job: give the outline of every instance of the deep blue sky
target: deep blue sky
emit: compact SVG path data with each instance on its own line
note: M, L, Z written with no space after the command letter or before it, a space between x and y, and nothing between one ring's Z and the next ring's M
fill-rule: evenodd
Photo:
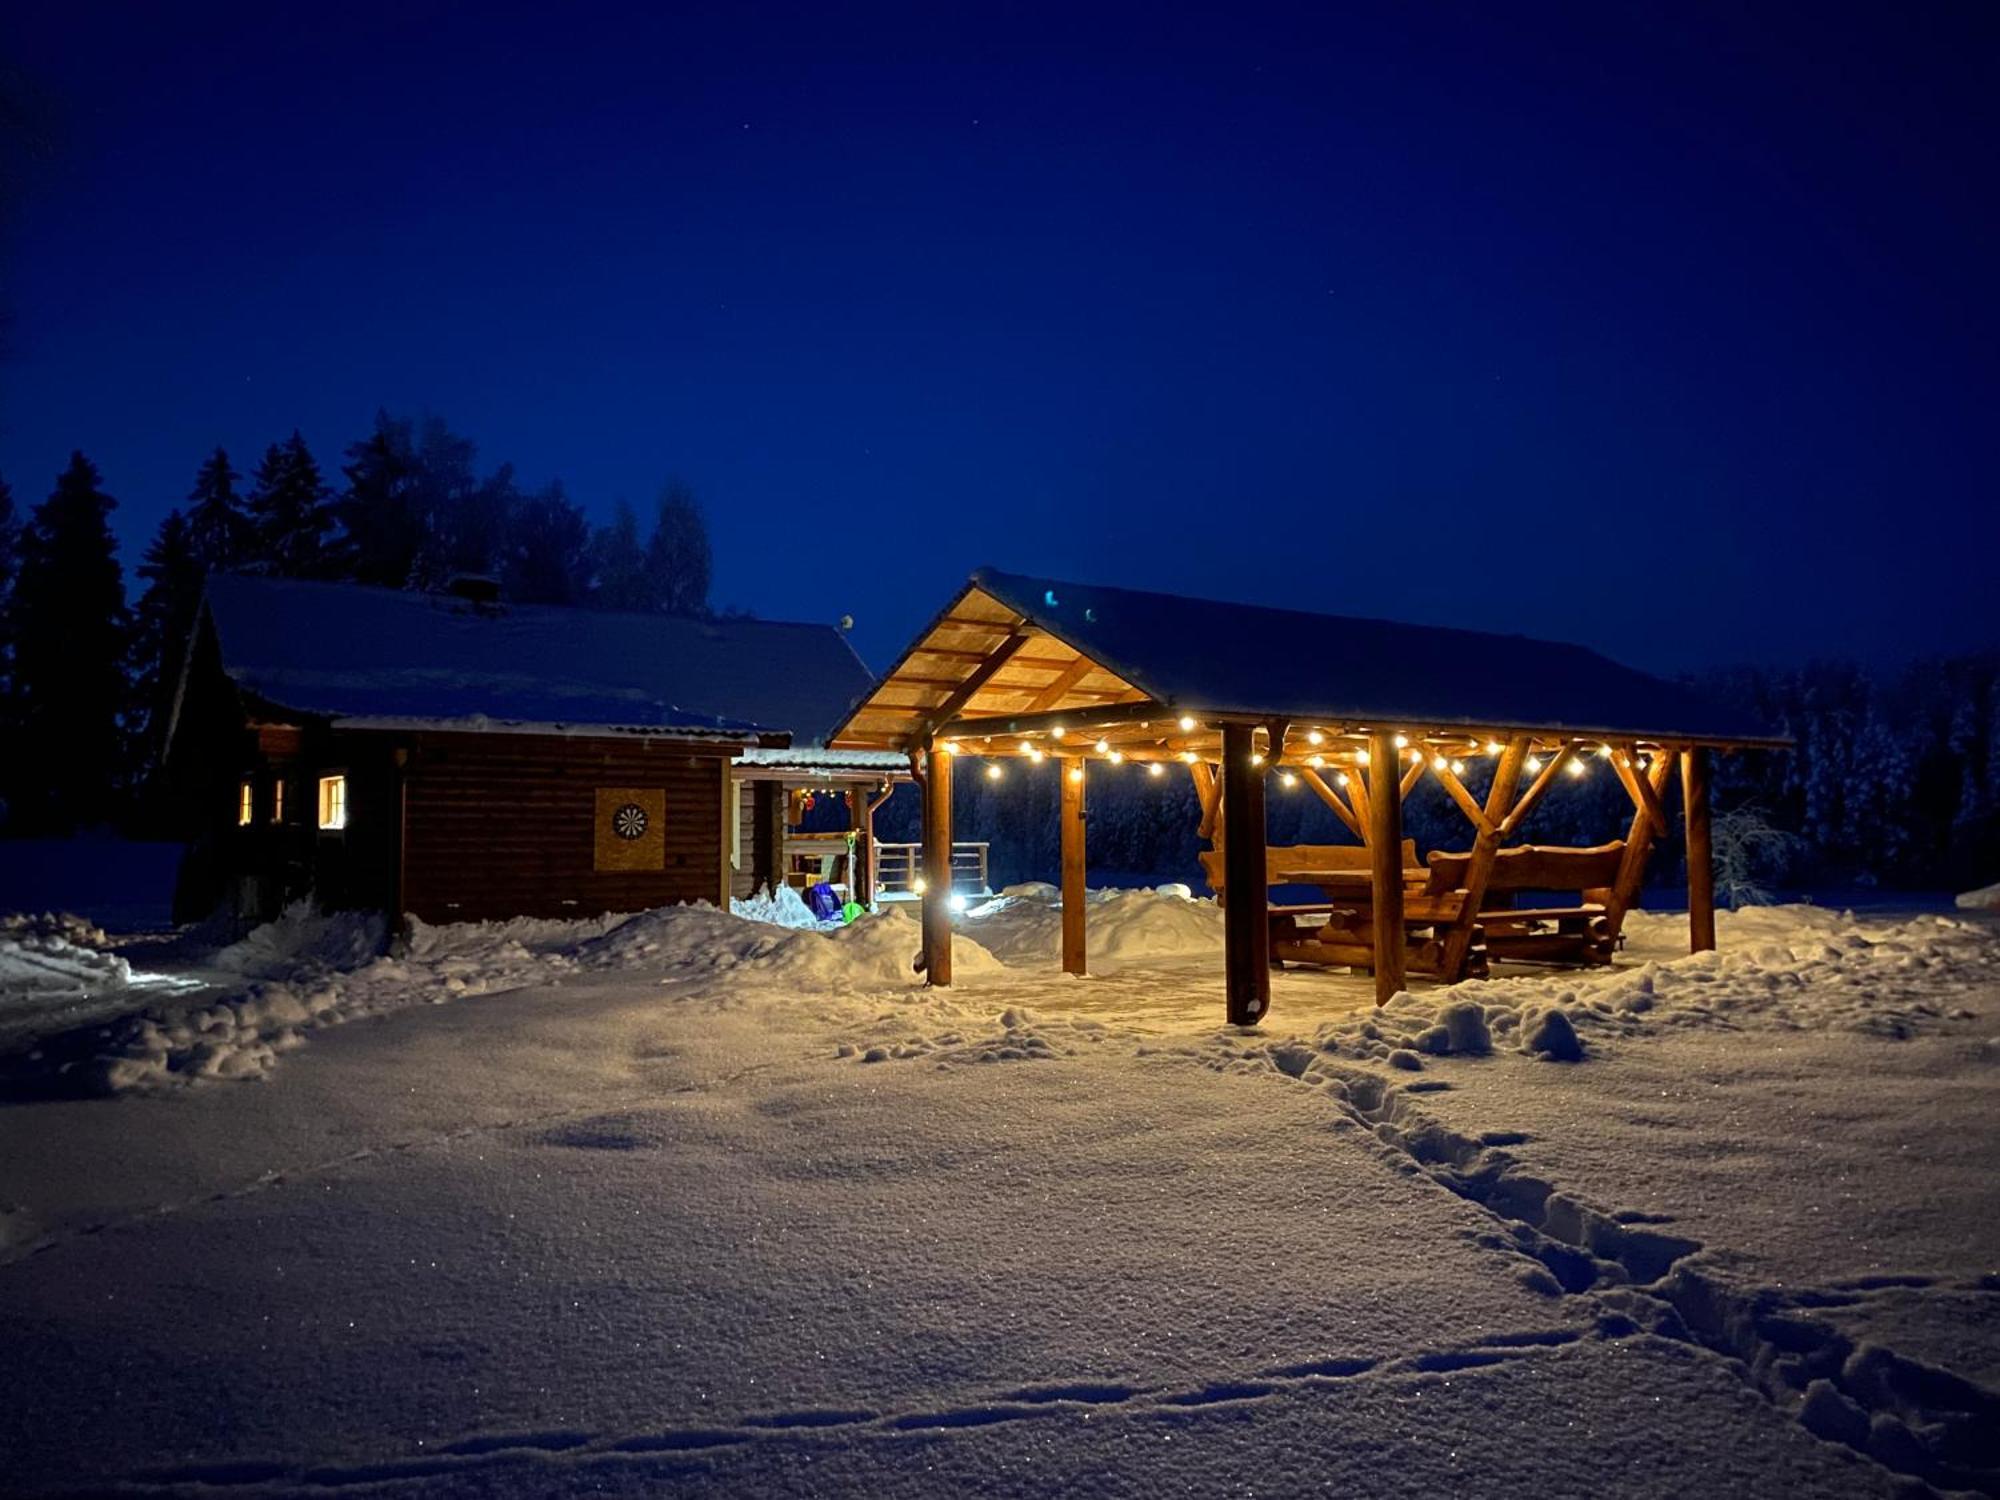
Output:
M878 667L979 562L1109 582L1577 638L1654 669L1847 653L1877 659L2000 642L1997 491L2000 7L1839 8L1388 5L1300 10L700 5L221 7L10 6L0 44L55 108L58 146L13 235L4 278L15 334L0 376L0 470L32 501L76 445L103 467L131 558L216 442L244 465L296 424L331 468L378 408L436 412L533 483L556 475L596 514L684 475L710 510L719 599L774 617L857 617L857 644Z

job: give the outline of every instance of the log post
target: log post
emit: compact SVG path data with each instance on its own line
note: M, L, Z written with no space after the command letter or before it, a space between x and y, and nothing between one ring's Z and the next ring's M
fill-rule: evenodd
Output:
M1257 1024L1268 1011L1270 982L1266 834L1263 769L1253 763L1253 732L1250 726L1230 724L1223 726L1221 780L1228 835L1223 842L1226 1006L1228 1023L1245 1026Z
M1525 735L1511 739L1501 755L1482 811L1483 821L1477 831L1465 879L1465 904L1460 918L1446 936L1439 974L1448 984L1464 978L1482 904L1500 846L1499 827L1512 807L1531 742Z
M1710 796L1710 753L1705 747L1691 746L1682 752L1683 805L1688 876L1689 919L1691 952L1713 951L1716 947L1716 930Z
M1064 972L1080 976L1086 973L1086 915L1087 905L1085 845L1086 807L1085 761L1079 756L1065 766L1061 777L1060 810L1062 965Z
M866 787L857 783L849 786L847 793L850 826L855 834L849 874L850 898L864 908L872 907L874 896L873 811Z
M1406 977L1399 756L1392 732L1380 730L1370 733L1369 758L1369 828L1368 849L1370 857L1375 993L1378 1007L1405 988Z
M921 923L926 983L932 986L948 987L952 979L952 937L950 899L952 888L952 756L932 742L925 743L925 764L922 830L924 881Z

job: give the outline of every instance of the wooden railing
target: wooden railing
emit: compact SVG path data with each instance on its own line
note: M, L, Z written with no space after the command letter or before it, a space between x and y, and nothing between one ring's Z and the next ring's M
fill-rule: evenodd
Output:
M918 894L916 883L922 872L922 846L918 843L877 843L876 848L876 877L874 887L878 899L912 899ZM991 894L988 878L988 842L955 842L952 847L952 889L971 896Z

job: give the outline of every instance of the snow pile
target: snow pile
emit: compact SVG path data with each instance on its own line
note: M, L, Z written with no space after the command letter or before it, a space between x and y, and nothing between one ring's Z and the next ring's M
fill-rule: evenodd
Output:
M761 888L748 899L732 899L730 905L732 914L743 919L777 925L782 927L815 930L834 925L817 917L796 890L788 884L774 888Z
M309 1031L413 1006L511 990L580 972L617 971L698 982L724 975L752 979L789 995L800 990L865 991L921 982L913 963L920 946L920 923L906 911L894 910L828 931L757 921L701 904L575 920L522 918L498 922L431 925L417 919L385 954L380 920L295 909L214 956L213 965L260 980L243 994L178 1014L157 1010L126 1019L95 1063L100 1087L112 1093L200 1079L261 1077ZM954 947L956 977L1000 972L1001 964L976 943L960 940Z
M70 912L0 913L0 939L22 940L40 938L59 938L77 947L104 948L110 940L102 928L88 919Z
M1475 1054L1503 1045L1549 1060L1576 1061L1587 1055L1586 1036L1627 1034L1646 1025L1742 1030L1836 1030L1899 1039L1978 1019L1979 996L2000 979L2000 943L1978 925L1937 916L1902 922L1862 922L1854 914L1790 905L1721 913L1718 951L1607 969L1568 971L1472 981L1419 994L1400 993L1378 1011L1330 1022L1316 1033L1322 1047L1410 1067L1429 1056ZM1685 943L1684 915L1636 913L1627 918L1633 953L1664 952Z
M1961 893L1955 898L1958 909L1992 911L2000 912L2000 882L1975 890Z
M78 918L25 918L12 916L0 920L0 1008L61 998L72 998L125 989L131 981L130 966L124 958L98 950L105 936Z
M1222 944L1223 914L1213 901L1192 899L1184 885L1132 890L1101 889L1089 892L1086 919L1087 959L1092 965L1129 963L1219 953ZM1005 888L1000 896L969 909L958 922L962 948L967 936L1006 964L1043 967L1055 964L1061 953L1061 907L1059 890L1043 882L1032 882Z

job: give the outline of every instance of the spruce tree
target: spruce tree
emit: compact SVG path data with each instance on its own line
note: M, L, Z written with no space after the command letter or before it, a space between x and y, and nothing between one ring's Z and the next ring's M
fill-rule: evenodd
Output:
M12 589L17 569L20 529L10 487L0 479L0 826L6 823L6 800L15 782L14 770L19 752L18 716L14 687L14 630L11 623Z
M79 451L59 478L48 500L37 508L24 533L9 618L14 636L18 751L9 792L12 817L22 831L63 832L114 818L121 771L121 708L126 692L125 666L129 627L123 579L107 517L117 502L103 492L97 469Z
M254 529L253 556L257 567L279 576L301 578L325 577L333 570L329 538L335 524L330 491L301 434L296 429L287 441L269 446L256 472L246 506Z
M708 615L712 557L705 521L691 490L683 482L673 481L662 492L658 502L655 528L647 545L644 563L650 606L675 615L698 616Z
M657 608L657 596L652 592L646 566L646 549L641 541L636 514L628 503L620 499L615 506L613 523L595 530L590 545L591 577L590 603L597 608L610 610L651 611Z
M369 437L349 447L343 470L349 485L334 507L344 533L340 554L340 574L357 582L402 589L417 581L419 561L426 549L427 527L420 468L411 422L392 418L382 410Z
M136 572L147 584L135 610L133 641L132 737L136 747L134 761L147 776L159 765L167 719L200 602L205 572L195 549L189 520L177 509L165 517Z
M200 465L191 494L185 521L188 545L198 566L207 572L233 569L249 559L253 548L254 529L236 489L238 477L220 446Z
M504 598L517 603L571 605L583 602L588 588L591 532L582 510L567 499L560 481L554 481L546 489L523 499L509 515L500 564Z

